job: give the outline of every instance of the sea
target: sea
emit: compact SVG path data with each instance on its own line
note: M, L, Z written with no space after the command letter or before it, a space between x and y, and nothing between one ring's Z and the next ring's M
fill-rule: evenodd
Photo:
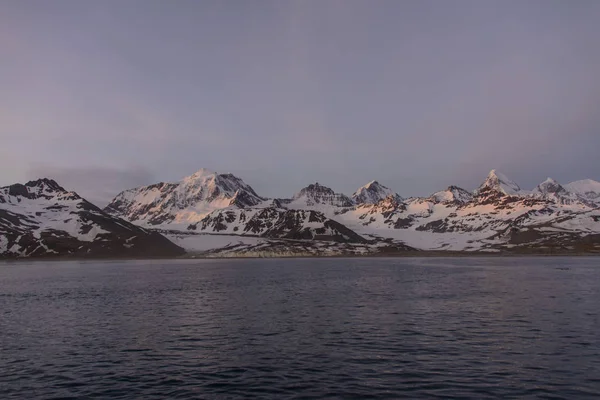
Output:
M490 257L422 258L342 258L115 261L0 262L0 399L507 399L600 399L600 257Z

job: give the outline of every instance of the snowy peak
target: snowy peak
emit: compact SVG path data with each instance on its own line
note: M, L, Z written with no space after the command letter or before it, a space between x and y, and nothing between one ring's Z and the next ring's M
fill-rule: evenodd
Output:
M588 200L584 197L578 194L569 191L555 180L551 178L547 178L544 182L540 183L533 191L532 194L536 197L551 201L557 204L566 205L593 206L593 203Z
M521 189L515 182L511 180L505 175L493 169L491 170L486 179L479 188L477 192L482 193L480 192L492 190L499 192L505 195L515 195L519 193Z
M294 195L292 199L287 201L283 201L287 206L287 208L320 207L350 207L354 205L354 202L347 196L343 194L334 192L331 188L315 183L307 186Z
M184 196L179 196L181 206L186 207L199 201L205 201L210 202L220 198L225 198L232 199L238 192L246 192L248 196L249 202L248 206L257 204L263 200L254 191L251 187L232 174L218 174L206 169L202 169L191 175L182 179L177 186L176 192Z
M551 178L547 178L544 182L540 183L534 190L534 193L546 194L553 193L567 193L567 190L555 180Z
M470 192L457 186L449 186L446 190L434 193L429 199L431 201L435 203L452 204L460 205L465 204L471 201L473 197Z
M352 196L352 198L356 204L376 204L381 200L387 198L388 196L392 196L396 197L399 202L403 199L387 187L374 180L370 182L366 185L358 189Z
M600 182L590 179L583 179L585 180L574 181L564 186L569 191L577 194L591 201L600 202Z
M218 174L207 169L201 169L193 174L175 183L161 183L124 191L118 195L113 200L104 210L111 214L120 216L130 221L139 221L143 224L154 226L172 222L186 224L198 221L211 212L215 210L232 206L240 208L253 207L264 201L254 190L241 179L231 174Z

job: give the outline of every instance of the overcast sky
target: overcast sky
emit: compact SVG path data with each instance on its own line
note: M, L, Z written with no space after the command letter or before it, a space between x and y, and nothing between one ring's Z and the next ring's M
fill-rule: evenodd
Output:
M550 175L561 182L600 177L600 0L406 1L352 0L138 1L0 0L0 186L45 175L103 205L120 190L161 181L175 181L201 168L237 174L263 195L284 197L315 181L347 193L375 178L404 196L426 195L454 184L473 190L494 167L529 189Z

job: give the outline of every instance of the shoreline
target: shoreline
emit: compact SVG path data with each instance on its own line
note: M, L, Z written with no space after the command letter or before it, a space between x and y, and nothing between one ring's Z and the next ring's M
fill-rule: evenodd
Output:
M221 260L244 259L303 259L316 258L320 259L359 258L517 258L540 257L596 257L600 256L600 252L549 253L525 252L521 253L475 252L454 252L432 251L409 251L398 253L379 253L359 255L355 254L315 255L271 255L267 256L243 255L225 255L221 256L217 255L213 256L209 255L192 253L181 256L173 257L72 257L66 256L44 257L32 257L0 258L0 264L41 261L45 262L76 261L154 261L166 260L168 261L181 260Z

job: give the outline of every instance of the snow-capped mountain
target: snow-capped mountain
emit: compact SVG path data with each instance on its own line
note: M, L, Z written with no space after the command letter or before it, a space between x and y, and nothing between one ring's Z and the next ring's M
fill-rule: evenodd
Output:
M470 192L454 185L428 196L403 199L390 189L374 181L358 189L351 198L317 183L307 186L290 199L263 199L239 179L235 178L239 186L220 187L219 175L202 173L187 178L178 184L160 184L124 192L117 197L107 209L144 226L153 225L161 229L188 235L196 233L248 238L258 237L270 240L293 240L336 243L362 243L361 251L372 246L377 249L383 244L399 249L474 251L538 251L545 248L563 251L600 251L600 206L553 180L546 180L532 191L522 190L518 184L496 170L492 170L477 190ZM593 198L593 183L579 184L580 190ZM245 201L231 201L243 197Z
M307 186L290 199L264 199L238 177L201 170L175 183L161 183L121 192L103 211L48 178L0 188L0 257L68 255L85 257L170 256L179 254L183 251L166 238L172 238L183 244L195 243L212 254L235 255L235 251L244 251L248 254L261 254L270 248L290 254L368 254L423 250L536 252L600 252L600 183L589 180L563 185L549 178L531 191L523 190L516 183L493 169L479 188L472 193L454 185L428 196L403 199L390 189L374 181L357 190L352 198L317 183ZM231 238L242 238L224 247L210 244L232 242Z
M167 224L181 224L185 226L200 220L213 211L231 206L241 208L257 206L265 200L261 197L248 185L239 178L231 174L218 174L205 169L202 169L176 183L161 183L124 191L117 195L105 209L107 213L121 217L144 226L155 226Z
M506 195L516 195L521 192L521 188L515 182L511 180L503 174L495 170L491 170L486 179L480 186L477 191L478 193L491 190L499 192Z
M392 238L412 247L431 250L500 250L523 251L530 248L550 248L569 249L586 248L593 243L600 251L600 212L594 204L580 200L575 194L570 193L553 181L546 181L533 192L524 191L514 182L493 170L474 195L461 188L453 187L425 198L411 198L398 202L388 198L371 205L363 204L334 216L335 219L366 238Z
M380 184L378 181L374 180L363 186L356 191L352 196L353 201L357 204L374 204L385 198L389 196L395 196L398 201L402 201L402 198L392 190L385 186Z
M600 204L600 182L590 179L586 179L569 183L564 186L569 191L578 194L586 199Z
M290 199L280 199L280 204L286 208L291 209L310 209L325 210L333 208L348 207L354 206L353 200L344 194L334 192L331 188L315 183L316 184L311 184L301 190Z
M183 249L176 246L160 234L146 230L123 220L110 216L75 193L64 189L52 179L40 179L22 184L15 184L0 188L0 257L63 256L98 257L159 256L175 256L183 253Z

